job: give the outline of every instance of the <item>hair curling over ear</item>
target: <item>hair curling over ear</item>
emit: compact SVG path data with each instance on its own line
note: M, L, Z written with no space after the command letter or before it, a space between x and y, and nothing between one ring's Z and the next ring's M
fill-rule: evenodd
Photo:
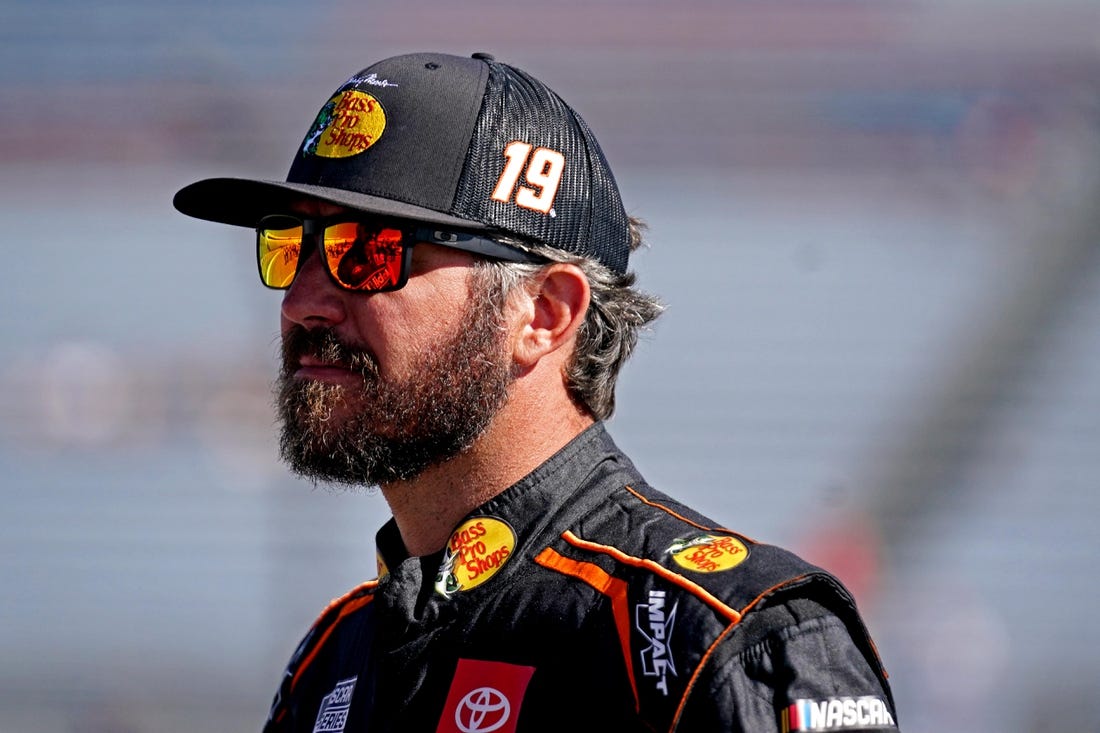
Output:
M636 276L634 272L616 273L598 262L526 241L501 239L507 243L541 254L551 261L575 264L585 275L591 287L591 300L583 322L577 333L576 347L567 369L566 382L572 399L586 408L596 419L605 420L613 414L615 407L615 389L620 371L636 347L640 335L666 308L656 297L635 288ZM476 271L474 285L475 296L483 299L493 307L503 310L513 289L525 285L541 269L538 265L482 260ZM643 247L645 224L640 219L630 217L631 252Z

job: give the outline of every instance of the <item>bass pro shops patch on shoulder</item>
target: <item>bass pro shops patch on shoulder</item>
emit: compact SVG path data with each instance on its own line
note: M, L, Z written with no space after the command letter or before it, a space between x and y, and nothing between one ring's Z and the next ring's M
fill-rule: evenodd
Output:
M706 534L702 534L676 540L666 551L680 567L694 572L709 573L732 569L743 562L748 556L748 549L744 543L733 536Z

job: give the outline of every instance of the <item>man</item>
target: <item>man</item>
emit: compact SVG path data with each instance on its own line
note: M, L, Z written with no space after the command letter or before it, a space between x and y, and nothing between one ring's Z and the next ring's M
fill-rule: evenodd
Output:
M783 550L738 535L649 486L606 431L618 371L662 305L635 288L627 257L640 243L640 223L627 216L614 178L595 138L581 118L542 82L487 55L412 54L383 60L349 79L324 105L296 154L286 182L207 178L179 191L174 206L190 216L256 229L260 275L266 286L287 289L282 305L283 365L277 388L282 425L281 454L295 472L319 482L379 486L394 516L377 534L379 576L331 603L294 652L266 723L268 733L299 731L711 731L896 730L890 686L852 598L836 579Z

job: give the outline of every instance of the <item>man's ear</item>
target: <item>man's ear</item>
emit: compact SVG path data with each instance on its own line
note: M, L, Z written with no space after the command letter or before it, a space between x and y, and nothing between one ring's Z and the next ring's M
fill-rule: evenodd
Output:
M545 267L530 285L523 299L523 318L515 340L514 357L516 364L525 368L533 367L541 359L573 341L574 335L584 320L590 300L590 288L587 278L575 264L555 263Z

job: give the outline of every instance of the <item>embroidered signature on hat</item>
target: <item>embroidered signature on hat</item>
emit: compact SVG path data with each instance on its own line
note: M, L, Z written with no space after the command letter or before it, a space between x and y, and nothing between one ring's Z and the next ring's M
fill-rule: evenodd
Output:
M380 79L373 72L364 76L354 76L347 82L346 86L356 86L367 85L386 88L391 87L398 87L399 84L391 82L387 79Z

